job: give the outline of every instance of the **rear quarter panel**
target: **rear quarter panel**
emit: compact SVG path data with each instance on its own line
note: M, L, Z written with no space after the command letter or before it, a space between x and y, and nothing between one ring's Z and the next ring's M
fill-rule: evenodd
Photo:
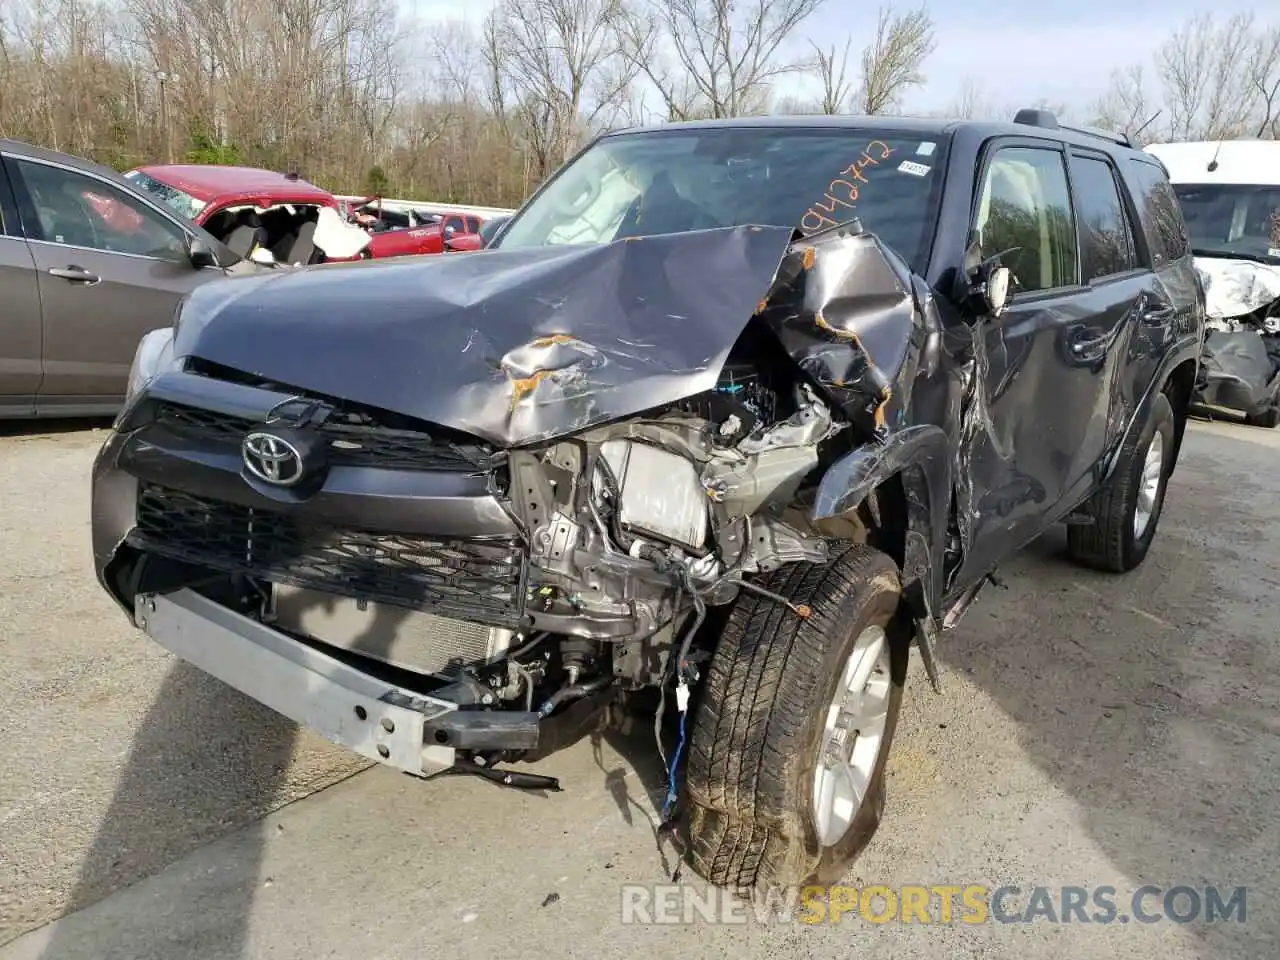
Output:
M1162 388L1164 380L1175 366L1189 359L1197 361L1203 340L1205 315L1203 292L1190 250L1185 223L1175 201L1164 205L1149 189L1151 172L1160 169L1150 162L1121 157L1119 163L1141 258L1150 266L1150 310L1131 340L1119 387L1124 401L1133 412L1151 390ZM1184 249L1179 256L1168 256L1160 235L1163 230L1180 232Z

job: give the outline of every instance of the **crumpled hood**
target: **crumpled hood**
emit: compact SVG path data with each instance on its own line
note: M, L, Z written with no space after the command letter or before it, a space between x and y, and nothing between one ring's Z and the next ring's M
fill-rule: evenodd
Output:
M204 284L192 293L184 309L175 347L177 357L195 356L291 387L373 406L465 431L501 446L516 446L564 435L683 399L713 388L729 351L768 291L793 235L788 228L750 226L641 238L610 243L416 257L288 271Z
M1212 319L1228 319L1248 314L1273 301L1280 299L1280 268L1252 261L1212 257L1195 257L1194 262L1205 286L1207 316Z

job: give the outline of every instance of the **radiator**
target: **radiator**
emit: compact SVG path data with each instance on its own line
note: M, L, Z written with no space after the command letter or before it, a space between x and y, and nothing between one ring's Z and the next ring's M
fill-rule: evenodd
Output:
M285 629L416 673L448 677L460 666L482 662L500 655L512 642L514 631L446 618L390 604L366 602L299 587L276 585L273 592L275 624Z

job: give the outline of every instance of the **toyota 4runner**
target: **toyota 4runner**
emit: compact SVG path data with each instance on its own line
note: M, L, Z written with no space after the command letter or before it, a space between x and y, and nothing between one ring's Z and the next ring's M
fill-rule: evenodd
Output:
M100 581L142 631L183 659L363 756L419 776L464 771L516 786L554 787L553 779L497 764L540 758L618 718L648 690L677 731L659 746L670 774L667 814L698 873L731 887L839 876L876 830L911 646L938 689L934 649L1000 563L1055 522L1065 522L1072 558L1117 573L1140 565L1154 538L1182 435L1205 324L1203 295L1160 161L1107 134L1065 128L1045 112L1024 111L1010 124L833 117L702 122L599 137L537 191L487 249L471 255L308 269L203 285L189 295L172 325L139 344L130 398L93 468L93 547Z

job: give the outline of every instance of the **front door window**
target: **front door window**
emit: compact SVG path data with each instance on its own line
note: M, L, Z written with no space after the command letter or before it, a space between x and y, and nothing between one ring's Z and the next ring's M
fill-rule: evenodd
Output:
M15 165L35 207L38 234L28 225L29 238L56 244L181 262L186 256L186 237L182 229L126 193L103 181L62 168L31 161L18 160Z

